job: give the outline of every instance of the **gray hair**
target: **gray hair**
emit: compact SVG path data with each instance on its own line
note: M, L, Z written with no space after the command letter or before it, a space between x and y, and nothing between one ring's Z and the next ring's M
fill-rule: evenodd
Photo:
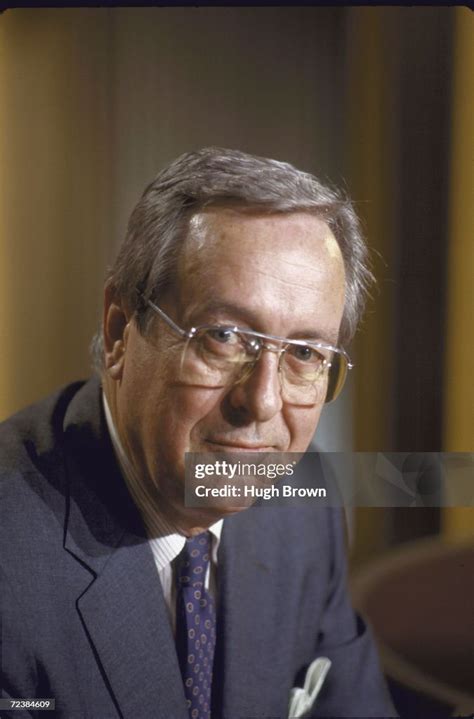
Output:
M157 302L176 280L178 262L192 216L210 206L231 206L243 211L256 211L274 213L309 212L324 220L332 231L341 249L346 273L346 295L339 340L344 346L352 339L363 311L368 290L373 278L368 261L368 253L357 216L349 199L341 191L323 184L313 175L299 170L287 163L251 155L237 150L209 147L182 155L160 172L147 187L131 215L127 232L114 263L107 272L106 282L134 315L141 332L146 332L151 312L142 297ZM100 372L103 368L103 337L100 329L92 340L91 351L94 367Z

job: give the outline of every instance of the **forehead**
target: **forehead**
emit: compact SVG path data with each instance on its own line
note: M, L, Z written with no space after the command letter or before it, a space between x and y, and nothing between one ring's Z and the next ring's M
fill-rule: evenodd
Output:
M181 312L188 315L219 305L233 305L256 319L260 326L254 328L269 331L270 324L274 332L288 332L293 323L324 323L337 334L344 297L344 267L340 250L332 232L324 221L309 213L297 212L289 214L252 214L219 208L199 213L192 218L179 267L179 300Z

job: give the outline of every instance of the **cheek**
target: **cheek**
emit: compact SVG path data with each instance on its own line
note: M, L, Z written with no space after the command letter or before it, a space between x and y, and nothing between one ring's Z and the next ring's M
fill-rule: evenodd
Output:
M203 388L176 386L166 387L165 397L161 396L160 417L161 432L171 438L173 444L187 447L192 440L200 437L200 426L219 417L220 413L220 405L222 398L222 392Z
M291 442L288 451L297 452L305 452L307 449L313 437L317 427L323 406L323 405L307 409L299 408L289 408L285 414L285 422L290 432Z

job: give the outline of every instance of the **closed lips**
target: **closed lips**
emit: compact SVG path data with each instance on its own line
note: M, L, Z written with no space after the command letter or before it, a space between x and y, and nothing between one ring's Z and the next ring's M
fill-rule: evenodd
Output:
M213 444L238 449L244 449L249 451L268 450L273 448L273 446L269 444L261 445L251 444L244 441L208 439L207 441Z

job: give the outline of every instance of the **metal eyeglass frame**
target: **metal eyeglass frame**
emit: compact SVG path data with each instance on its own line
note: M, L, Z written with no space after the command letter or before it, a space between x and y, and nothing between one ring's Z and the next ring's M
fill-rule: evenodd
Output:
M266 349L268 351L277 353L281 356L285 352L288 345L297 346L308 346L315 349L325 349L340 354L345 358L347 365L347 371L354 367L346 351L329 344L304 340L283 338L278 336L269 335L252 330L244 329L231 325L204 325L193 327L189 330L185 330L180 327L156 304L142 295L143 301L163 319L168 325L168 326L185 339L189 340L193 339L198 332L202 330L216 329L225 330L264 340L270 340L276 342L282 343L285 347L275 348L263 342L258 350ZM327 366L330 367L332 363L327 362Z

